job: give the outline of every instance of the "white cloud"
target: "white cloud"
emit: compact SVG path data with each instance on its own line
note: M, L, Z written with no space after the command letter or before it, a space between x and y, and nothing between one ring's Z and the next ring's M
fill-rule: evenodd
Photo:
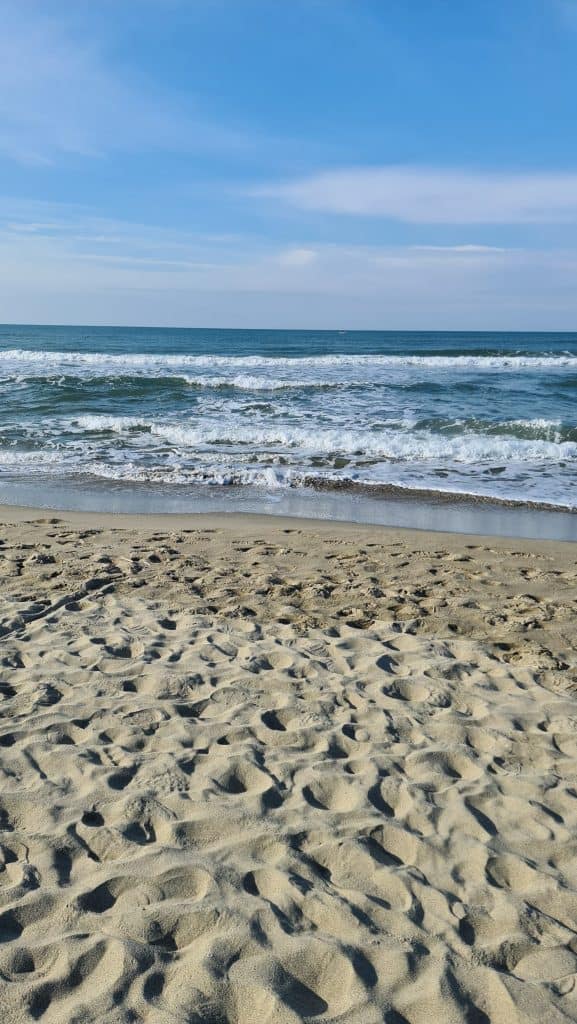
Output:
M538 173L495 173L445 169L388 166L373 168L355 168L329 171L289 182L265 185L253 190L253 194L280 200L300 209L341 214L381 217L418 224L493 224L577 222L577 173L548 172Z
M60 281L73 291L76 283L90 273L104 287L131 287L202 288L212 292L224 288L236 291L300 291L331 295L342 293L366 295L388 288L393 280L402 288L402 277L413 288L414 274L426 269L432 280L438 274L467 273L473 266L492 266L502 262L504 250L470 244L459 246L365 246L325 244L282 246L263 240L230 236L214 236L98 217L78 207L36 203L27 211L26 204L0 200L0 273L28 277L27 267L36 263L35 283L50 279L55 287Z
M291 247L249 237L199 234L147 224L102 219L78 207L43 203L29 204L0 200L0 322L162 324L178 326L409 329L571 329L577 320L577 252L504 249L469 242L453 246L379 246L329 245L301 239Z
M413 245L411 248L418 251L426 251L444 253L468 253L472 254L495 253L507 252L507 249L503 247L467 243L458 245Z
M279 253L278 259L281 264L291 267L300 267L307 266L316 261L318 256L316 250L308 248L289 248Z

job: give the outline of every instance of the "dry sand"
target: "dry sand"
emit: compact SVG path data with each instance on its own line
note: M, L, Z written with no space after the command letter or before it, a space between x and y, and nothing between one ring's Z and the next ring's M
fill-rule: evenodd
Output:
M1 529L0 870L0 999L2 1024L25 1021L211 1024L289 1024L304 1020L380 1024L554 1024L577 1020L577 546L251 518L125 519L69 515L32 522L33 512L4 509Z

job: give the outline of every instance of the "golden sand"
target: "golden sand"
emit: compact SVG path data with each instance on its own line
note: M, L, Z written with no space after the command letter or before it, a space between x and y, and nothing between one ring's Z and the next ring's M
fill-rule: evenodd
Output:
M357 1024L554 1024L577 1020L577 546L244 517L58 517L6 509L0 533L0 1015L3 1023L288 1024L308 1020Z

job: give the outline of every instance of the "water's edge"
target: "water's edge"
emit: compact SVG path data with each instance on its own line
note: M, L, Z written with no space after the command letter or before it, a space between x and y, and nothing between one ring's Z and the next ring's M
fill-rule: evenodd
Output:
M455 495L421 492L401 492L378 497L359 491L281 491L273 494L246 488L196 488L194 493L149 486L100 486L95 484L63 488L61 483L45 484L19 482L12 485L0 479L0 508L24 507L36 512L79 512L107 516L128 515L137 517L144 524L149 516L165 515L174 517L207 515L280 517L319 522L404 528L422 531L496 537L577 542L577 514L573 511L473 498L461 494Z

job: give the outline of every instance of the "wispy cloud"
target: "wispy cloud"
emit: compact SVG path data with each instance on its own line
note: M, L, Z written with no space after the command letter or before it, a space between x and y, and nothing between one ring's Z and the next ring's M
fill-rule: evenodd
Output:
M284 265L290 267L307 266L315 262L318 257L318 253L315 249L299 247L292 247L282 250L279 254L279 262Z
M466 253L473 254L496 253L503 253L507 251L505 247L485 245L483 244L466 243L455 245L434 245L428 244L412 245L411 248L418 251L426 251L444 253Z
M113 61L98 45L50 14L50 5L15 3L0 0L0 154L22 162L48 164L64 154L99 156L114 150L144 150L163 149L185 151L242 149L248 141L244 133L210 122L191 99L163 93L156 83L139 80L138 85L132 83L126 71L115 68Z
M367 246L323 243L312 238L299 238L287 245L252 236L219 236L165 228L156 225L101 218L79 207L42 203L29 204L0 199L0 320L6 322L162 323L175 325L403 328L568 328L577 318L577 254L565 251L539 251L485 246L470 239L459 245L431 245Z
M280 200L300 209L338 214L380 217L417 224L516 224L577 222L577 173L496 173L446 169L387 166L374 168L354 168L328 171L297 180L261 186L253 190L253 195Z
M287 245L257 237L227 235L221 236L100 217L89 210L63 204L13 202L0 198L0 253L12 253L14 270L20 264L23 270L27 260L47 262L43 276L66 263L74 264L89 263L101 269L103 282L111 268L114 274L134 269L144 284L157 271L169 283L166 273L170 272L173 285L180 286L184 273L190 273L190 284L217 290L224 286L235 289L289 289L320 290L328 295L346 288L365 294L384 285L385 275L395 268L428 268L433 273L444 268L462 268L464 273L475 267L500 264L513 252L502 248L471 243L449 246L438 245L368 246L306 242Z

